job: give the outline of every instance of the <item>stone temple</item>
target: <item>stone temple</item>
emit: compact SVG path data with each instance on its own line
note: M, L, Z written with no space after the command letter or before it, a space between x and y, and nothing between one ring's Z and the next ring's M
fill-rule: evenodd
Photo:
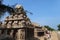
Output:
M27 18L26 12L25 12L23 7L20 5L16 5L15 9L15 13L11 13L13 14L7 17L6 18L4 22L5 23L1 23L0 21L0 33L1 37L0 35L0 40L41 40L42 37L42 40L43 40L43 38L46 28L42 27L39 27L41 26L35 23L32 23L28 17ZM9 38L11 39L8 39Z

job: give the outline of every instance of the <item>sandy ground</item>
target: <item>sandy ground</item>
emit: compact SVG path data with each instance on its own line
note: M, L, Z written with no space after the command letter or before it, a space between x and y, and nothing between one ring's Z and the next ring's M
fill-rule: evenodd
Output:
M60 31L57 32L58 40L60 40Z
M51 40L58 40L58 36L56 31L52 31L54 32L51 32Z

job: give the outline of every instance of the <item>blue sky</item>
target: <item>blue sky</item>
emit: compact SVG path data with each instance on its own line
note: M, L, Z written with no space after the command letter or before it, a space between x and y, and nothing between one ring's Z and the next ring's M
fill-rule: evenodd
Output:
M33 15L27 14L29 18L30 18L32 22L36 22L40 24L41 25L48 25L53 28L57 29L57 25L60 24L60 0L4 0L3 3L7 5L11 5L9 6L16 4L16 3L21 4L24 8L24 9L29 11L33 13Z

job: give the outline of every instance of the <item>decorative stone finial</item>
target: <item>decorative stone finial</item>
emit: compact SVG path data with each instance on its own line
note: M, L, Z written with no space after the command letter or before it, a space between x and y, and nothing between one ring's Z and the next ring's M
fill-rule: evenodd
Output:
M18 4L14 7L17 8L23 8L23 6Z

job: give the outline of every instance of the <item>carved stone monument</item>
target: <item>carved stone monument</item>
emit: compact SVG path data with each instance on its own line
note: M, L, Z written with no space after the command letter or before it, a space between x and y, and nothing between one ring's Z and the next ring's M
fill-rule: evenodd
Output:
M44 35L44 31L46 30L42 30L42 29L40 26L36 26L36 25L37 24L33 25L30 20L27 16L26 13L21 5L16 5L15 10L15 11L16 12L12 13L13 14L7 17L6 18L4 23L1 23L0 21L0 28L3 30L0 30L0 35L3 34L5 34L12 38L14 40L40 40L39 34L40 35L39 33L41 33L41 30L42 32L43 34L41 35ZM37 37L37 35L38 35L38 36Z
M16 40L25 40L26 38L26 34L25 29L23 29L24 28L27 27L32 27L28 25L31 25L31 21L30 20L27 16L22 6L20 5L16 5L15 9L15 13L14 13L11 15L7 17L6 18L4 24L5 24L5 28L17 28L15 30L11 30L7 32L7 33ZM22 29L16 30L19 28L22 28ZM10 33L8 33L8 32L9 32Z

